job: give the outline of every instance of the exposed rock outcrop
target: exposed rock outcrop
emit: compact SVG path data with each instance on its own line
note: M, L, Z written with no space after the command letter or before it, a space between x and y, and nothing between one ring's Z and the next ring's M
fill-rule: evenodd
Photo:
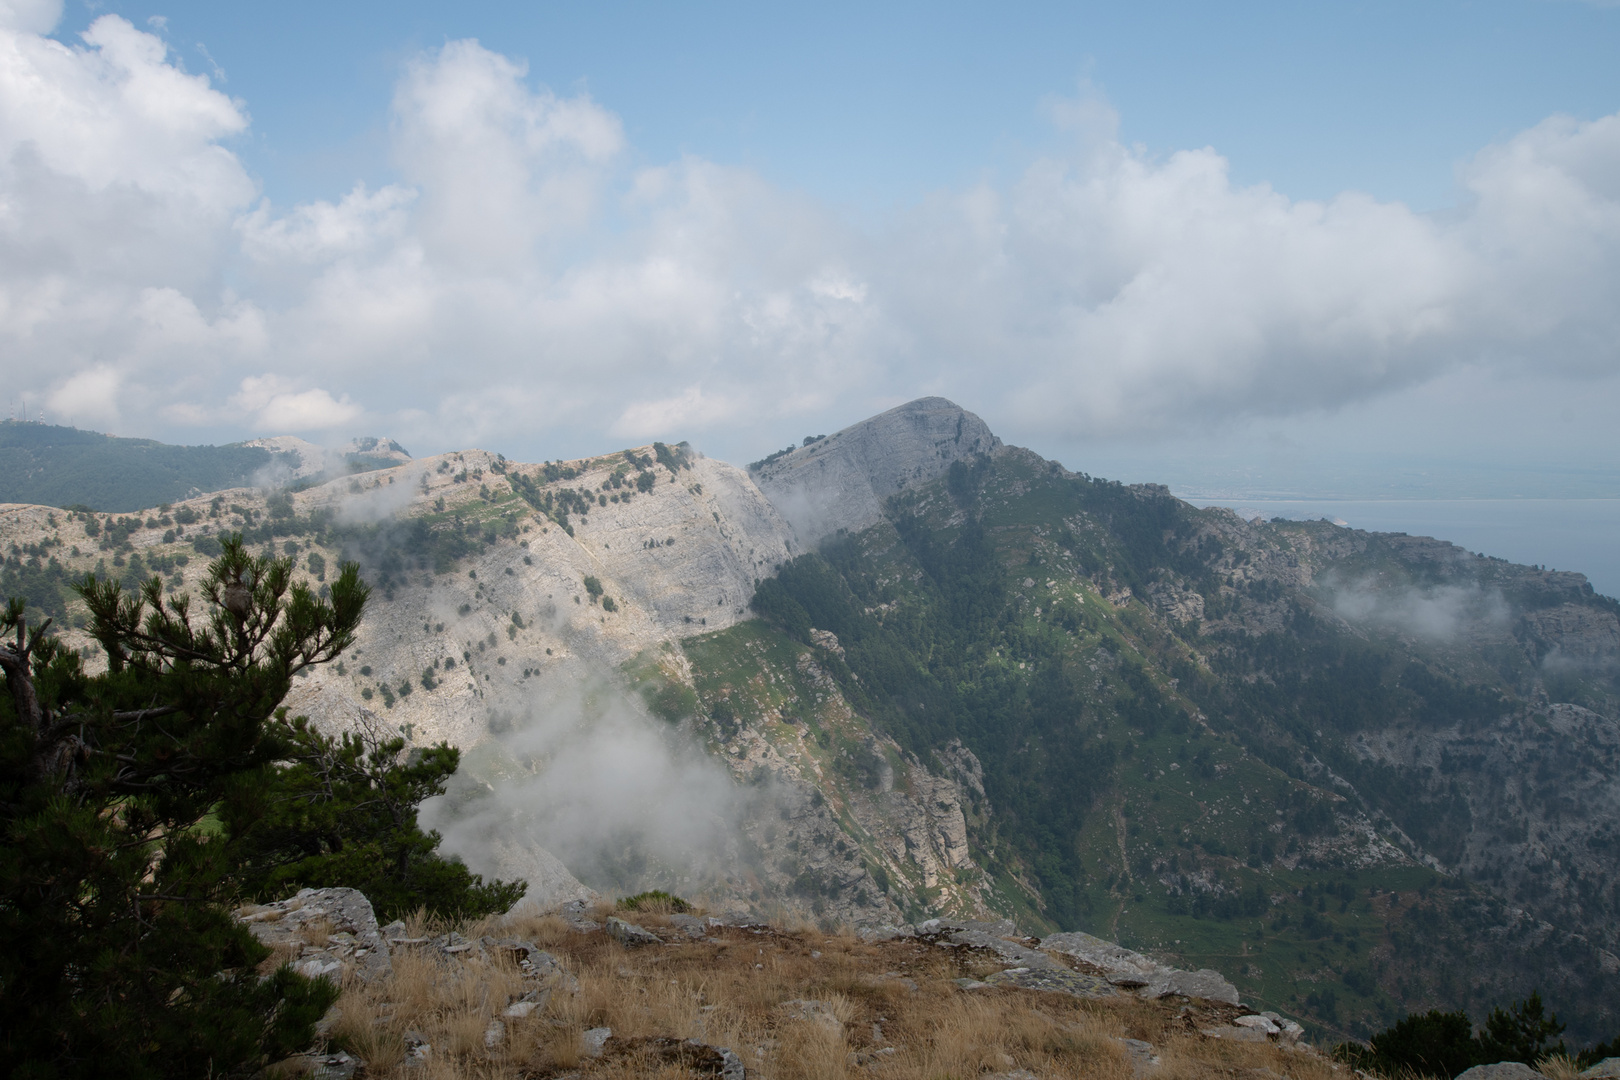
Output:
M251 905L236 912L239 920L247 925L256 938L273 949L285 953L296 971L308 977L328 977L339 983L346 967L364 982L383 977L392 971L390 949L379 929L372 906L363 894L351 888L303 889L290 899L263 905Z
M1238 990L1218 972L1207 968L1192 972L1175 969L1115 944L1082 932L1070 932L1049 936L1041 942L1042 949L1070 956L1102 972L1113 985L1137 989L1142 996L1152 998L1174 995L1218 1001L1234 1005L1239 1004Z
M840 530L859 531L881 520L883 501L904 488L930 481L947 471L953 462L995 452L1003 445L980 418L943 398L933 397L914 400L771 460L753 470L753 478L778 511L792 524L801 542L809 547Z

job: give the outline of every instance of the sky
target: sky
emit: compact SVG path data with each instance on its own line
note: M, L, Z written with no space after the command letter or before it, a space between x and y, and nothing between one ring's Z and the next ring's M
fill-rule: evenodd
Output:
M477 445L528 461L680 438L737 463L921 395L941 394L982 415L1001 436L1088 472L1211 495L1620 496L1620 303L1620 5L1553 0L1460 3L763 5L388 3L246 5L0 0L0 369L9 408L84 427L193 444L290 433L321 442L389 434L417 455Z

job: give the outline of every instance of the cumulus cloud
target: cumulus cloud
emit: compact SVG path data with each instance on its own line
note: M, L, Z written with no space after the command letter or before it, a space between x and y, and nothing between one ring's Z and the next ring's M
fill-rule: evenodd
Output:
M240 390L231 400L230 405L243 412L255 414L254 426L261 429L294 432L336 429L358 418L362 410L345 396L341 400L333 398L327 390L316 388L298 391L290 389L284 379L272 374L245 378L242 382Z
M1060 145L1007 182L944 192L867 226L745 171L691 158L633 169L621 121L602 103L537 87L522 64L472 41L454 41L403 66L389 122L400 180L288 208L263 197L225 142L248 128L246 107L180 67L159 38L105 15L71 48L39 35L58 9L32 0L6 0L0 15L0 329L25 399L74 403L88 423L160 416L248 435L337 427L369 416L426 449L483 443L521 452L542 430L605 438L681 437L775 445L787 423L848 419L923 393L948 393L1022 438L1180 429L1238 417L1285 415L1377 398L1463 367L1586 378L1620 372L1620 116L1583 122L1555 116L1460 165L1458 207L1437 216L1351 192L1319 203L1232 182L1226 160L1210 147L1156 157L1120 142L1114 112L1095 94L1049 104ZM269 397L242 398L269 371L285 384Z
M99 366L76 373L68 378L50 394L47 403L53 415L61 419L79 423L105 423L118 417L117 399L120 377L118 372L107 366Z

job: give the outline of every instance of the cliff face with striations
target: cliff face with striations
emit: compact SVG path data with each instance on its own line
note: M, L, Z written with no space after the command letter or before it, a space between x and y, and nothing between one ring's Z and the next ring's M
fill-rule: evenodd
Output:
M945 473L954 461L995 453L1002 445L980 418L945 399L934 397L915 400L750 468L752 475L761 490L791 523L807 546L839 531L856 532L882 521L884 500L905 488L926 483Z

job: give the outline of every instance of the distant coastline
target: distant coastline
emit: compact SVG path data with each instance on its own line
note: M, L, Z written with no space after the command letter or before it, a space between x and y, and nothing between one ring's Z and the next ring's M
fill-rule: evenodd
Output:
M1620 598L1620 498L1464 498L1442 499L1394 498L1375 499L1293 498L1284 499L1177 492L1177 496L1199 507L1224 506L1238 511L1251 510L1267 518L1280 517L1292 520L1338 519L1355 529L1434 536L1472 551L1521 563L1584 573L1598 592Z

